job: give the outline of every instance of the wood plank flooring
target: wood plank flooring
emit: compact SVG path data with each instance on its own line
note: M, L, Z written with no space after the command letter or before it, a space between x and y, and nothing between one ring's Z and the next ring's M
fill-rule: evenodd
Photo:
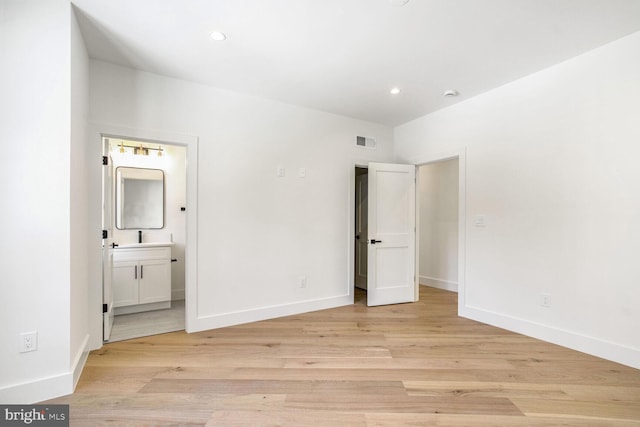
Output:
M356 305L192 334L177 332L108 344L90 355L75 393L49 402L70 404L71 425L84 425L317 426L640 426L640 371L456 316L457 294L422 286L419 303L367 308L364 293L356 293Z

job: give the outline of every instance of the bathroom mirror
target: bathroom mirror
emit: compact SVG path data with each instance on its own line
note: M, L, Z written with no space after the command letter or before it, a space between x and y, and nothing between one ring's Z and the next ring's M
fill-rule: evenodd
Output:
M117 167L115 175L116 225L117 229L160 229L164 227L164 171L157 169L152 169L125 167Z

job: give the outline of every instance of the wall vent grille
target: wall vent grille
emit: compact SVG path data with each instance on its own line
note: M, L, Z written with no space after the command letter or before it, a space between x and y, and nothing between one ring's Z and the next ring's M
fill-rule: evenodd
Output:
M361 136L356 136L356 146L363 148L371 149L375 149L376 147L376 141L374 138Z

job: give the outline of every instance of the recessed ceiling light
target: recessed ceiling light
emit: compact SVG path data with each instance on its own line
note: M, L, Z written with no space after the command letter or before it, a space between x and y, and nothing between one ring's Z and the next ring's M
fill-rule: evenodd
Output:
M395 95L399 94L402 91L399 88L395 87L390 90L390 94Z
M450 89L443 92L443 95L446 97L454 97L459 95L458 91Z
M391 5L399 7L406 5L409 1L410 0L390 0L388 1L392 4Z
M226 40L227 36L223 33L218 31L215 31L211 33L210 36L214 41L222 41Z

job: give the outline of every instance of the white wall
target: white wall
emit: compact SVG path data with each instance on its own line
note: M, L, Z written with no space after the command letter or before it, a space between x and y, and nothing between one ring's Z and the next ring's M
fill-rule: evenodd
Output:
M392 130L388 127L220 90L210 87L132 70L98 61L91 61L91 97L90 114L92 122L112 124L135 129L145 129L198 136L198 208L197 281L187 303L193 298L195 319L188 323L193 331L349 303L352 283L349 254L351 242L349 232L351 221L354 159L387 161L392 158ZM378 150L365 150L355 147L355 135L377 137ZM307 288L299 288L299 276L307 276ZM286 169L286 176L279 178L275 172L280 165ZM299 178L299 168L306 168L306 178Z
M172 280L172 300L185 299L185 256L186 234L186 212L181 211L181 207L186 207L186 148L172 145L162 145L164 155L159 158L154 150L147 156L135 156L129 153L121 157L117 151L113 156L113 168L120 166L160 169L164 171L165 201L164 225L162 229L143 230L143 241L163 241L169 233L174 244L171 249L172 257L178 261L171 264ZM115 243L132 243L138 240L137 230L119 230L113 225L113 239ZM119 144L121 140L111 138L111 144Z
M70 302L70 364L74 374L74 385L77 380L88 354L89 329L88 325L89 313L89 289L91 282L89 271L90 260L89 255L92 246L100 244L99 232L90 233L88 194L90 190L89 181L89 166L86 141L88 136L87 126L89 93L89 57L73 11L69 8L71 28L70 40L71 54L70 79L72 83L70 89L70 117L71 145L69 165L70 169L69 183L70 187L70 250L71 255Z
M640 319L640 264L636 259L640 251L640 169L637 164L640 153L640 32L482 95L418 119L395 129L395 150L398 160L415 161L454 149L466 149L466 268L462 315L531 335L640 368L640 335L637 330ZM475 215L486 215L486 228L474 227ZM540 307L540 295L551 294L551 308Z
M83 166L71 167L71 161L83 155L79 145L83 138L82 116L85 109L86 88L80 87L71 95L71 74L79 78L79 85L86 80L86 62L76 28L72 33L72 17L69 2L65 0L5 0L0 5L0 120L3 137L3 151L0 157L0 179L4 184L3 207L0 211L0 234L2 238L0 265L2 273L0 325L0 401L4 403L27 403L71 392L73 385L73 361L78 359L86 332L82 326L72 328L70 322L85 319L86 271L81 252L86 246L86 223L82 195L71 195L71 181L84 177ZM19 333L37 331L37 352L19 353ZM82 191L81 186L74 185L74 191ZM79 117L71 121L71 111ZM79 256L78 260L71 261L72 256Z
M420 283L426 285L457 292L458 286L458 159L451 159L444 161L423 165L418 168L419 228L419 275Z

